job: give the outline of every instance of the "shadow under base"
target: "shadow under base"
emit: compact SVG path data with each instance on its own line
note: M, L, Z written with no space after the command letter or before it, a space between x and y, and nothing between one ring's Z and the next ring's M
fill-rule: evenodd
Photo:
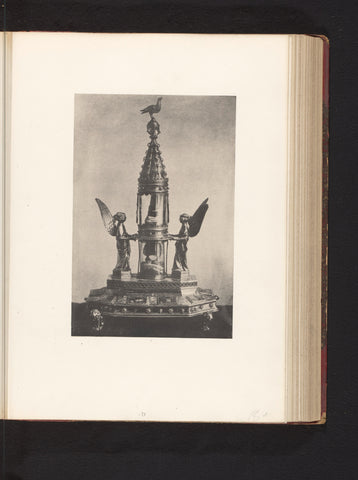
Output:
M167 317L152 316L141 317L130 316L132 317L118 317L104 316L104 321L103 328L99 330L93 329L93 323L90 318L87 303L72 303L72 336L105 336L140 337L161 337L184 338L232 338L232 306L217 306L217 311L213 313L213 317L209 322L204 316L186 317L177 316Z

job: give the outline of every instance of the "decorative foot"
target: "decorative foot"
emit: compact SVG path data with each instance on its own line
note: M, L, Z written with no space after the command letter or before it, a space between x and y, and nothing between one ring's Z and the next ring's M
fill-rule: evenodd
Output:
M207 312L204 314L203 331L210 331L210 323L213 318L213 316L211 312Z
M92 322L92 330L96 332L100 332L103 328L104 324L104 320L100 310L96 309L92 309L89 314Z

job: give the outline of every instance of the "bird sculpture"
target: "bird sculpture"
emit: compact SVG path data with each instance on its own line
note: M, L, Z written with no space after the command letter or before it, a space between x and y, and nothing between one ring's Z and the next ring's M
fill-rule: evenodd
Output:
M151 118L153 118L153 114L156 113L158 113L161 109L161 105L162 97L158 97L157 102L155 105L151 105L141 110L141 112L142 114L147 113L149 113Z

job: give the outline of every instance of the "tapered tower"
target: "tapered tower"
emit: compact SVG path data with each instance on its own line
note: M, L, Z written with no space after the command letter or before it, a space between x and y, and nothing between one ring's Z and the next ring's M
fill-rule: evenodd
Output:
M156 280L163 279L167 273L168 229L169 217L169 193L168 178L157 140L160 130L159 124L153 116L147 126L147 131L150 137L150 141L138 180L137 211L136 219L138 227L139 262L138 275L139 278L155 279Z

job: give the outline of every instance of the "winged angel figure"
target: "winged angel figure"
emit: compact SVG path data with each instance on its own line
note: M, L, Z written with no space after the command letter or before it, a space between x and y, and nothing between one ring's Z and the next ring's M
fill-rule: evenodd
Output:
M185 213L180 215L179 220L182 225L178 234L179 235L171 235L168 237L172 240L176 240L175 246L176 250L174 258L173 270L180 271L188 271L187 258L187 244L190 237L195 237L199 232L206 213L208 209L208 197L201 204L192 216Z
M115 269L123 271L130 271L130 265L129 263L131 250L130 245L130 240L137 240L137 234L131 235L128 234L124 225L126 218L126 214L122 212L118 212L113 216L104 202L97 198L96 199L104 225L109 234L116 237L117 255L117 263Z

